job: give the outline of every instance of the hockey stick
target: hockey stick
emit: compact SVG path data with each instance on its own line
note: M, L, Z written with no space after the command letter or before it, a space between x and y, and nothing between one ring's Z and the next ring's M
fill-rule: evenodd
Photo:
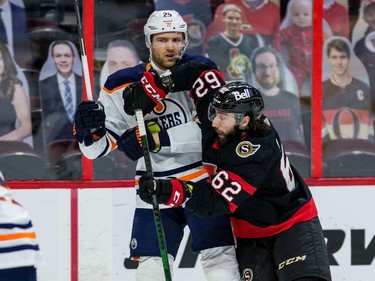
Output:
M152 194L152 203L154 218L159 246L164 271L165 279L167 281L172 281L171 275L168 258L168 254L166 245L166 241L163 227L161 219L161 216L156 194ZM151 161L150 154L148 146L147 135L142 110L138 108L135 113L140 135L144 154L144 158L146 169L148 176L152 176L153 174Z
M89 72L88 62L86 54L84 41L83 36L83 30L81 21L79 5L78 0L74 0L74 6L77 24L77 28L79 37L79 41L81 52L81 56L83 72L84 79L87 97L88 100L92 101L93 99L90 77Z

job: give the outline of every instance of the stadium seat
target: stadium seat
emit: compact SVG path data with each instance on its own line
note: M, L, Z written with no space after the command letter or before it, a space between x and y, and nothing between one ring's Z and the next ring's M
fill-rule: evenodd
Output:
M4 140L0 141L0 154L6 153L21 152L33 152L33 148L28 144L24 142L18 141L2 141Z
M366 176L371 177L375 177L375 171L374 167L375 159L375 143L367 140L353 139L341 139L331 141L323 146L323 162L324 166L323 171L323 175L329 177L362 177Z
M65 179L78 180L82 178L82 163L81 165L82 153L80 152L75 152L73 153L65 154L62 158L58 166L58 179ZM100 158L93 160L93 171L95 180L108 180L113 179L114 169L115 166L113 157L111 155L107 155Z
M137 161L134 161L130 159L122 152L116 149L112 152L115 162L114 174L113 175L114 179L123 179L134 180L136 168Z
M44 159L40 156L32 152L11 152L7 153L0 153L0 169L6 179L11 180L23 180L40 179L44 179L45 170L46 166Z
M285 150L286 155L287 155L290 162L298 171L303 177L310 177L311 173L311 159L309 151L306 148L302 143L294 141L289 141L285 140L282 142Z
M82 155L77 141L72 139L65 139L61 140L56 140L47 145L48 155L49 169L48 175L49 179L72 180L80 180L82 177ZM94 160L93 159L94 179L101 180L114 178L115 161L113 155L110 154Z
M44 27L42 28L34 29L28 33L28 37L30 44L31 51L33 56L34 66L36 69L40 69L46 60L48 55L48 50L49 46L53 41L58 40L70 40L70 35L66 32L58 28L54 27Z
M29 87L29 93L31 114L32 124L32 133L33 143L34 149L38 154L43 155L45 150L44 147L44 143L43 132L41 124L42 120L42 113L40 97L39 88L39 71L34 69L27 68L23 68L22 70L27 80Z
M46 154L47 152L46 158L48 159L47 178L51 180L62 179L60 176L61 173L65 173L60 167L60 162L66 154L75 153L80 153L79 147L77 141L72 139L63 139L59 140L55 140L47 145ZM80 164L82 162L79 162L79 166Z
M39 71L34 69L28 68L23 68L21 69L25 76L29 86L29 94L30 98L33 97L39 97L39 75L40 75ZM31 104L31 108L33 109L33 107Z
M64 156L64 155L77 152L80 152L78 143L76 140L72 139L59 139L61 140L56 140L48 144L47 147L48 161L50 165L57 165L61 160Z

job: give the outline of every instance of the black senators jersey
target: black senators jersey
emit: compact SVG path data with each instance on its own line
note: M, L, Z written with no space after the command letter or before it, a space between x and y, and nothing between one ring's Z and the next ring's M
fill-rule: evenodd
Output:
M199 118L201 122L203 153L202 159L210 178L202 180L195 185L192 196L186 203L186 207L201 215L212 215L231 214L235 237L248 238L263 237L273 235L285 230L297 223L309 220L317 215L317 210L310 191L306 184L295 168L291 166L285 153L276 130L270 125L264 134L257 136L253 136L248 133L239 140L219 148L215 142L215 133L207 116L207 109L212 97L209 90L205 91L199 90L198 95L193 85L192 93L195 98ZM214 69L211 74L201 75L195 85L205 85L209 88L216 83L213 77L219 74ZM204 77L209 77L210 83L203 82ZM264 122L268 122L265 117Z

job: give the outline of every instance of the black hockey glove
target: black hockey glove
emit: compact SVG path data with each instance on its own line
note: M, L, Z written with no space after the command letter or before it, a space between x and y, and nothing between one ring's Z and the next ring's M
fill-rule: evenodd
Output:
M138 126L133 128L129 129L123 133L117 141L118 149L124 152L127 157L134 161L138 160L139 158L143 157L144 154L140 135ZM160 150L161 146L156 146L152 133L160 133L160 126L154 121L148 122L146 127L147 139L150 152L156 153Z
M157 103L155 99L151 98L144 90L141 82L138 81L131 84L124 89L123 93L124 107L124 111L129 115L134 115L136 109L142 109L143 115L145 115L151 112Z
M76 111L75 116L75 122L73 126L73 133L75 137L78 142L83 143L87 146L91 145L95 141L96 141L105 135L106 131L105 126L105 117L106 117L103 106L93 101L82 101L79 105Z
M164 84L167 85L171 92L182 91L186 90L189 91L192 87L195 82L201 74L205 71L212 69L217 69L212 66L210 66L202 62L192 61L188 61L190 62L183 63L175 66L171 68L161 75L161 78Z
M175 179L164 180L162 179L155 179L146 175L145 175L140 178L139 183L139 195L141 199L147 203L152 204L152 196L155 194L157 198L157 204L164 204L171 207L177 207L184 203L186 199L192 197L193 188L194 186L192 182L188 182Z

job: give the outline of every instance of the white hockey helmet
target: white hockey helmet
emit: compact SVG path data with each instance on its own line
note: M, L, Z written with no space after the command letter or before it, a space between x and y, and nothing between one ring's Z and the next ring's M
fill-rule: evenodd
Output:
M186 46L188 42L187 31L187 24L178 12L174 10L162 10L158 11L154 11L149 17L144 27L144 30L146 45L149 49L151 46L151 35L160 33L169 32L180 32L184 34L185 46Z

